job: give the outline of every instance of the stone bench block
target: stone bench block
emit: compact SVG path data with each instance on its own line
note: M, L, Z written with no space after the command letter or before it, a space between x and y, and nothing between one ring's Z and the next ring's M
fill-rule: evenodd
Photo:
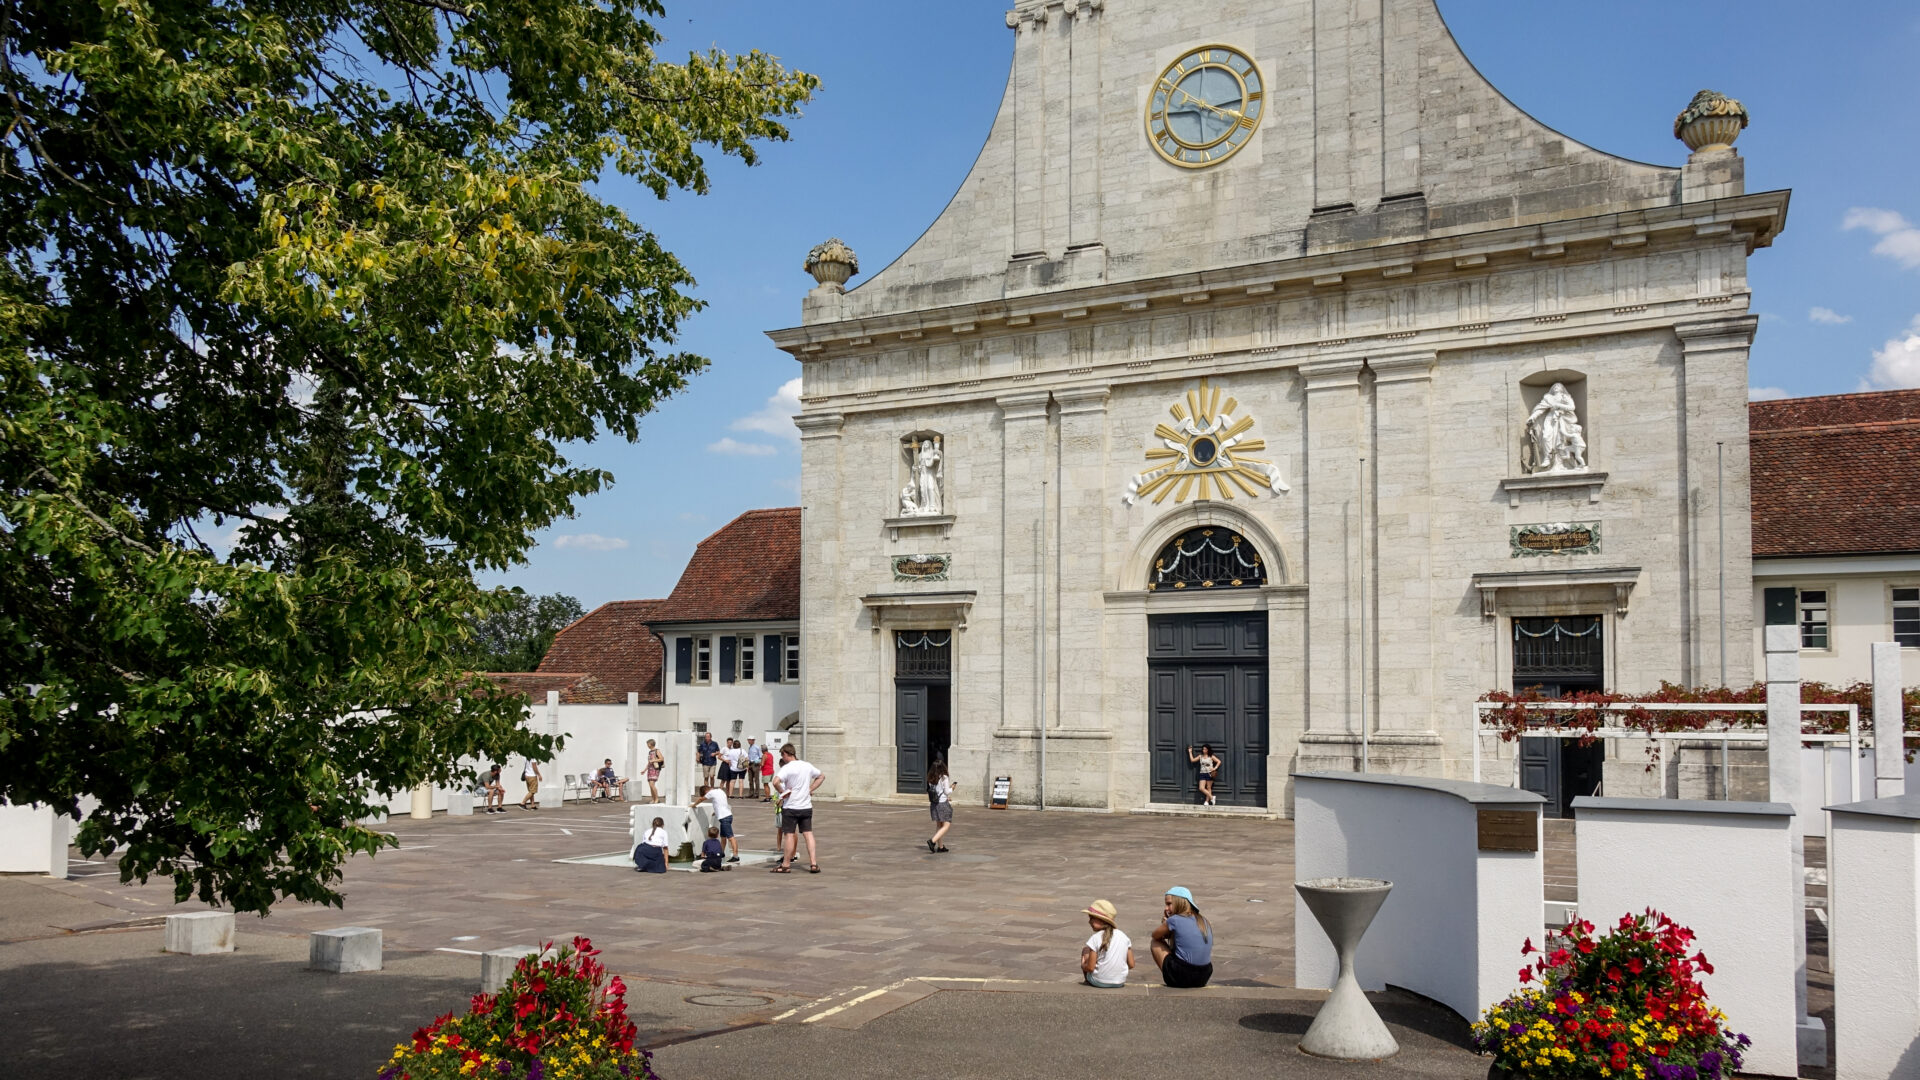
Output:
M543 782L539 789L536 804L543 809L556 809L564 806L565 787L563 782L557 779Z
M380 929L360 927L346 927L315 932L310 935L310 948L309 969L339 973L381 970L383 935Z
M234 916L231 912L211 911L201 911L167 915L164 926L164 952L192 955L227 953L234 951Z
M537 946L512 946L481 953L481 983L480 988L482 993L497 993L509 980L521 960L525 957L539 955L541 951Z
M475 796L471 787L456 787L447 790L447 815L452 816L473 816Z

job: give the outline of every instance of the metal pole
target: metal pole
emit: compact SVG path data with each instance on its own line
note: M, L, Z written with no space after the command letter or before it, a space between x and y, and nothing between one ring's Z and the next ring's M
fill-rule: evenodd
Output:
M1716 546L1718 566L1719 684L1724 688L1727 684L1726 574L1725 551L1724 486L1724 440L1716 441L1716 494L1718 529L1718 538Z
M1367 655L1368 651L1366 589L1367 570L1366 555L1367 521L1365 493L1365 457L1359 457L1358 494L1358 505L1360 532L1359 545L1360 654L1359 659L1360 684L1359 699L1361 754L1362 773L1370 772L1370 747L1367 710Z
M1045 509L1048 483L1041 480L1042 498L1040 512L1036 525L1035 569L1038 616L1035 630L1036 646L1036 688L1037 704L1036 721L1039 739L1038 808L1043 812L1046 808L1046 756L1047 744L1045 719L1046 701L1045 682L1046 676L1045 631L1046 607L1045 596L1044 560Z

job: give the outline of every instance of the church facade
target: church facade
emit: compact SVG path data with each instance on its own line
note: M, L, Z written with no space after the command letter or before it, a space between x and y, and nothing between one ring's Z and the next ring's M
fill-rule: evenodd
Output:
M997 776L1011 777L1010 801L1120 810L1193 804L1209 745L1217 804L1287 813L1292 772L1334 768L1470 777L1480 694L1525 685L1560 691L1752 680L1746 356L1754 333L1745 261L1785 226L1787 192L1747 193L1732 142L1746 118L1738 103L1703 92L1674 125L1694 154L1674 168L1625 160L1582 145L1526 116L1473 70L1430 0L1277 0L1202 6L1140 0L1021 0L1007 16L1013 67L990 138L954 200L908 252L851 290L854 254L836 240L815 248L801 325L770 335L802 364L802 702L808 753L843 797L918 797L928 758L943 755L973 799Z

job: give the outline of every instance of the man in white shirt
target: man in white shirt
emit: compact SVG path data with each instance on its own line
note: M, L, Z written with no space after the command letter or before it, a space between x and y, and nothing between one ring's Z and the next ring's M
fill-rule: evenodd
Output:
M824 774L808 762L799 759L794 745L789 743L780 748L781 763L773 780L773 788L781 797L782 861L771 871L775 873L790 873L792 864L796 856L799 836L804 834L809 858L808 873L820 873L812 827L812 794L824 781Z
M708 789L702 796L696 798L692 805L697 807L702 801L707 802L715 823L720 832L720 838L723 848L730 844L732 855L728 861L735 863L740 861L737 841L735 837L733 812L727 795L719 786Z
M746 753L736 740L730 740L731 745L723 752L730 769L727 787L729 796L739 794L739 782L745 776Z

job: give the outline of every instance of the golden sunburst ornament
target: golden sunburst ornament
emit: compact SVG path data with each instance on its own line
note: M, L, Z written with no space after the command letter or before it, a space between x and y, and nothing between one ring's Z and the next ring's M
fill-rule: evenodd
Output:
M1248 435L1255 422L1250 416L1234 417L1238 400L1229 396L1222 402L1222 391L1202 379L1197 389L1188 391L1183 402L1175 402L1168 410L1176 423L1156 425L1154 437L1159 443L1145 450L1150 468L1129 480L1124 501L1129 506L1150 495L1156 505L1171 497L1177 504L1191 497L1204 500L1213 498L1216 490L1223 499L1235 499L1235 488L1253 498L1261 487L1276 495L1290 490L1275 463L1248 455L1265 449L1265 441Z

